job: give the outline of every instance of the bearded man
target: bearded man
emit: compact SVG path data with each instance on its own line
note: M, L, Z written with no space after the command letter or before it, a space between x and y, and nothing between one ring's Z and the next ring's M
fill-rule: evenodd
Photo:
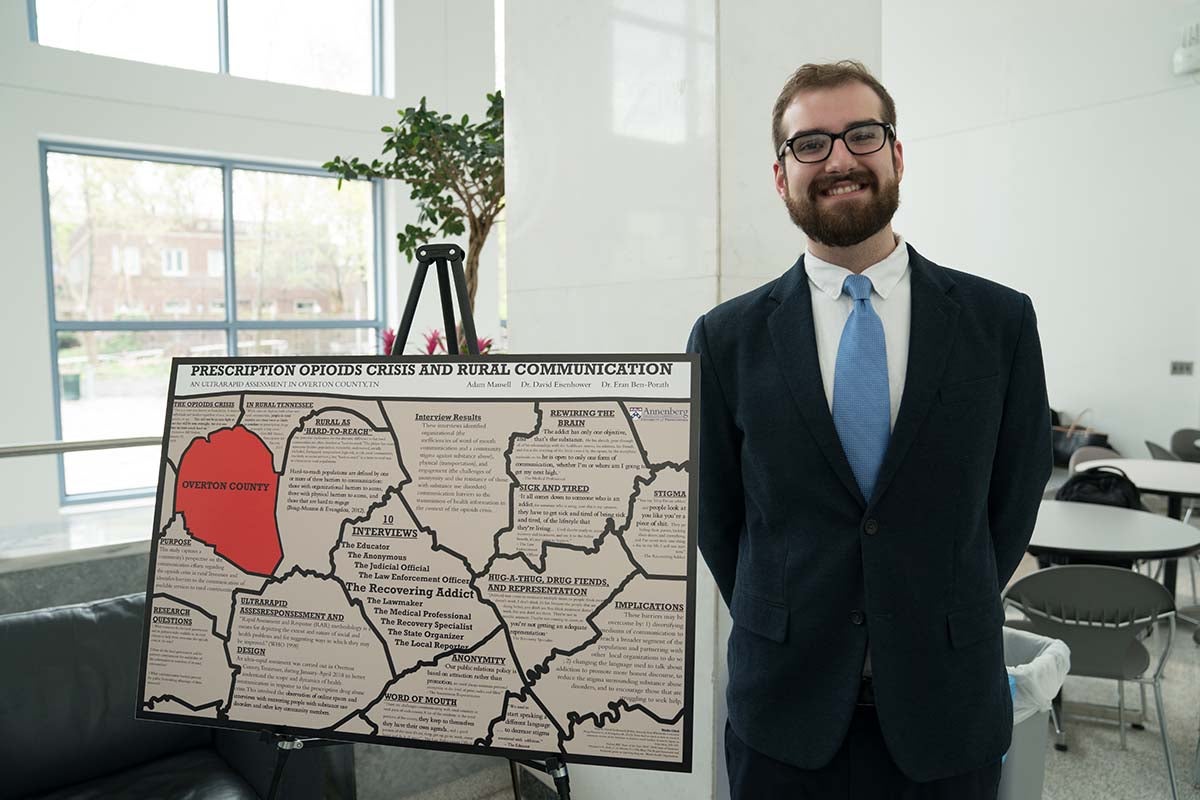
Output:
M688 349L701 355L699 545L735 623L728 644L726 755L733 800L784 798L994 798L1012 727L1011 697L1003 662L1001 593L1027 546L1051 466L1049 409L1035 315L1029 297L990 281L929 262L892 231L905 166L893 99L860 63L805 64L788 79L773 109L774 184L794 223L808 236L807 250L780 278L705 313L692 330Z

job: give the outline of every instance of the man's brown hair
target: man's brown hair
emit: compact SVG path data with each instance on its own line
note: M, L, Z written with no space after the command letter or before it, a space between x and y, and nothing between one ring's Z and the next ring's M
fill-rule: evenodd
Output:
M883 86L860 61L842 60L834 63L818 64L809 63L802 66L793 73L785 84L774 105L772 119L774 152L777 156L787 135L782 128L782 116L798 93L811 90L835 88L854 82L865 84L877 94L882 104L882 121L896 126L896 111L893 99Z

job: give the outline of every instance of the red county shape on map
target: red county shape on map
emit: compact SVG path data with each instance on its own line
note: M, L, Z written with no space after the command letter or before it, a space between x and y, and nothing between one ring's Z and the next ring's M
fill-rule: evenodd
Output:
M283 555L275 515L278 475L274 472L272 454L259 438L241 426L215 431L207 440L198 438L188 447L180 462L175 495L175 510L183 515L188 531L196 538L214 547L217 553L247 572L267 576L273 573Z

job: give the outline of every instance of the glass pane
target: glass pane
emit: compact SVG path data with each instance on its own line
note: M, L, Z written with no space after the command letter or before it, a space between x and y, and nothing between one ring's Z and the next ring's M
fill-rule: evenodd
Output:
M141 331L137 332L59 332L58 337L58 359L63 440L119 438L162 434L171 357L178 356L226 356L226 340L223 331ZM149 447L64 454L66 494L124 490L156 486L160 448Z
M224 320L225 279L224 275L222 178L220 169L127 159L86 156L48 152L47 165L56 313L59 320Z
M325 0L228 0L230 65L231 75L367 95L372 94L372 13L370 0L354 0L332 4Z
M217 3L213 0L42 0L36 0L38 42L44 45L157 64L213 72L219 71L219 52Z
M381 352L379 331L374 328L334 329L310 329L270 330L240 330L237 336L238 356L305 356L372 355Z
M364 182L347 182L339 192L336 179L255 171L235 170L233 184L237 317L242 320L375 319L375 302L371 184Z

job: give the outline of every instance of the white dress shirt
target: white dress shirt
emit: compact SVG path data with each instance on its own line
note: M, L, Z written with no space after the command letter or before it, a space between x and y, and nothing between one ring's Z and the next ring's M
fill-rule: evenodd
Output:
M897 236L895 249L881 261L869 266L863 273L872 283L871 305L880 319L884 330L889 386L890 412L890 427L894 430L906 377L911 321L911 288L908 249L902 237ZM853 299L843 292L844 279L854 273L844 268L828 263L809 252L805 256L804 263L810 286L815 338L823 384L828 404L832 412L836 359L844 326L853 308Z

